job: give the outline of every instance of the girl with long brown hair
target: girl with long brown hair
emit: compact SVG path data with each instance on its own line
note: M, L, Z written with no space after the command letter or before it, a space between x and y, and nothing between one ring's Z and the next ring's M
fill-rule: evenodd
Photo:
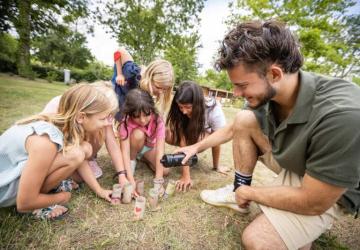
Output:
M182 147L194 144L201 140L208 135L222 127L224 127L226 123L224 114L219 103L215 99L211 98L205 99L201 87L193 81L184 81L176 90L171 106L166 122L166 143ZM176 183L177 190L185 191L192 186L189 166L183 166L182 173L182 177ZM219 166L220 146L216 147L212 148L213 164L214 171L215 170L222 173L228 170Z

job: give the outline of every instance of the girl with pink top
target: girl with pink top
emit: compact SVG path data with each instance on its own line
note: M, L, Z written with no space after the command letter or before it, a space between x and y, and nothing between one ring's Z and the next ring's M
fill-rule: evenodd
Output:
M159 192L161 196L164 191L163 185L164 181L163 176L168 174L168 170L159 162L164 153L165 143L165 127L164 122L155 107L155 104L153 99L148 92L140 89L133 89L127 94L122 113L123 118L119 126L120 143L124 161L125 169L131 169L131 173L127 172L127 176L133 177L137 159L144 157L146 161L148 161L150 166L155 173L154 186Z

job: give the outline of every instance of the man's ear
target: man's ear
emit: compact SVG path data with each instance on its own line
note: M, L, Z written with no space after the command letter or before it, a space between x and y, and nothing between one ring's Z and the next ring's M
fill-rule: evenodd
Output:
M270 66L267 76L270 81L270 83L273 83L278 82L282 80L284 75L283 71L278 65L274 64Z
M76 120L78 124L82 124L83 123L86 116L87 115L83 112L79 112L76 117Z

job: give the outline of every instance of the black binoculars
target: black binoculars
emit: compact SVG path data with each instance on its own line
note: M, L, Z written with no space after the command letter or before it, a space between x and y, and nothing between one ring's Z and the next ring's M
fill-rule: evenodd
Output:
M179 153L177 154L165 154L160 161L163 165L163 166L167 168L172 167L188 165L191 166L197 163L198 162L198 158L197 155L193 155L193 156L189 158L188 162L186 164L182 164L182 160L184 159L185 155L184 153Z

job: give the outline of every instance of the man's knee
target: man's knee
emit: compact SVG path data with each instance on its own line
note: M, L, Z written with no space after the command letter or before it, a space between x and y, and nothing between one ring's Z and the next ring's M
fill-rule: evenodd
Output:
M258 127L259 126L255 115L252 111L247 110L243 110L239 112L236 115L234 123L234 129L235 133L238 132L245 132L250 130L248 129L253 129Z
M245 228L242 234L242 243L246 249L279 249L279 250L283 249L287 249L279 234L278 234L273 226L264 214L260 215L252 222Z
M256 236L257 238L256 232L253 231L249 226L245 228L242 234L241 239L243 245L245 249L259 249L257 248L258 246L257 241Z

